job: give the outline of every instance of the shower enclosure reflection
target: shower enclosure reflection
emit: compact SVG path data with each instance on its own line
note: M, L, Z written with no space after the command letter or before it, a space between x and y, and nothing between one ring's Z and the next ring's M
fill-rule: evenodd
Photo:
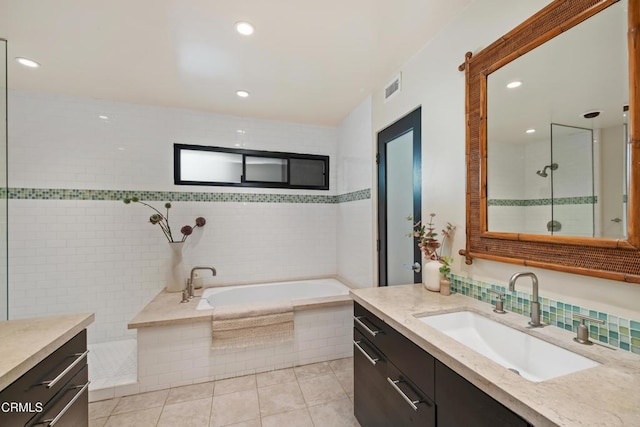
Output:
M601 129L590 129L551 123L549 136L518 144L492 142L488 164L488 221L488 229L492 231L592 237L624 238L626 227L626 200L625 196L627 169L626 126L617 126Z

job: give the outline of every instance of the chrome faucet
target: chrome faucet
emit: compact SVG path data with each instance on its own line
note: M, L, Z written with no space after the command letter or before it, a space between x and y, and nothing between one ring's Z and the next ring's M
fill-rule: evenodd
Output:
M187 295L189 299L193 298L194 294L194 275L195 271L200 270L209 270L211 271L213 276L217 276L217 270L213 267L204 267L196 266L191 269L190 276L188 280L187 281Z
M530 312L531 319L528 324L534 327L539 327L543 326L540 322L540 305L538 301L538 280L536 275L532 272L523 272L519 273L515 273L509 280L509 291L513 292L515 289L515 283L519 277L531 277L532 283L533 293L531 301L531 314Z

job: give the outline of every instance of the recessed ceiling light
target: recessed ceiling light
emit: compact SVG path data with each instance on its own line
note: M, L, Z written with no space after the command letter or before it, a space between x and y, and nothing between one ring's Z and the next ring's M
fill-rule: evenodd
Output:
M108 116L104 115L99 115L98 117L103 120L108 120L109 118Z
M521 81L512 81L505 86L510 89L511 89L519 87L523 84L522 83Z
M239 129L235 132L237 132L237 134L244 134L247 132L241 129Z
M530 134L534 133L537 131L534 129L529 129L525 131L527 132L525 133Z
M245 98L249 97L249 92L245 90L238 90L236 93L238 97Z
M235 23L235 27L238 32L243 35L248 36L254 33L255 29L253 25L250 23L242 21Z
M39 63L33 60L26 58L20 57L16 57L18 58L15 58L17 62L24 66L32 68L36 68L41 67Z

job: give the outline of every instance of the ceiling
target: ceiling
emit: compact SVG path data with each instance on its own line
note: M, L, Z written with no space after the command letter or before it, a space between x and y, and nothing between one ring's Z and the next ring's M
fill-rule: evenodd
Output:
M234 115L265 118L321 125L336 125L374 90L381 89L410 57L450 22L471 0L154 0L0 0L0 37L8 39L9 89L50 93L151 105L202 110ZM236 21L250 21L257 31L249 37L239 35L234 28ZM43 65L37 69L28 69L11 60L18 56L32 58ZM251 97L242 100L234 93L240 89L250 91Z

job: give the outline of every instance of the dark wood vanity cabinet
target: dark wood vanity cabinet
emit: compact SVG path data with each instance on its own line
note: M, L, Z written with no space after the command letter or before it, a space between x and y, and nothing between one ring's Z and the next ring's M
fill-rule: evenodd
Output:
M88 423L88 376L86 330L83 330L64 344L6 388L0 392L0 403L4 406L0 412L0 426L30 426L53 425L69 427L85 427Z
M354 413L362 427L415 426L442 426L446 427L479 426L529 426L526 421L457 374L359 304L354 302Z
M433 401L434 381L434 358L361 306L355 303L354 308L354 411L357 419L363 427L376 426L382 427L395 426L436 426L436 407Z

